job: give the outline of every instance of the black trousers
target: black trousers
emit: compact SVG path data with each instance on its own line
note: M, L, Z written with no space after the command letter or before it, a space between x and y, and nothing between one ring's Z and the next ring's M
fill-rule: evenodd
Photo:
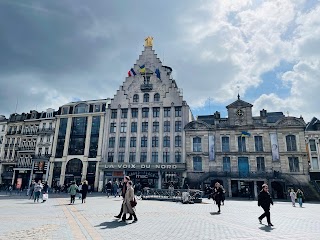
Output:
M123 214L123 204L121 204L121 209L119 215L120 216L124 215ZM130 218L132 215L133 214L130 214Z
M262 207L264 211L264 212L259 218L261 221L265 216L267 219L268 224L271 224L270 215L270 208L268 207Z
M74 203L75 201L75 196L77 195L71 195L71 203Z

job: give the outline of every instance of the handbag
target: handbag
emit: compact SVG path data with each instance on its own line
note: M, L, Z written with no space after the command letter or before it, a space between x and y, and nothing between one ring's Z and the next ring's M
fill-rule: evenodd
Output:
M44 193L42 197L43 199L44 200L48 200L48 194L46 193Z
M135 207L137 204L136 198L134 196L133 200L130 201L130 203L131 207Z

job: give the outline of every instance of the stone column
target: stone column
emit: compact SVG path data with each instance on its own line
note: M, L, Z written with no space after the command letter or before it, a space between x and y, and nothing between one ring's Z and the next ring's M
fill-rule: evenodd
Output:
M232 197L232 189L231 184L231 180L229 177L228 182L228 189L229 197Z
M102 156L102 148L103 144L104 132L103 133L105 121L104 115L103 115L101 116L100 117L100 123L99 134L98 147L97 152L97 156Z
M68 149L69 145L70 137L72 122L72 117L69 117L68 120L66 132L65 139L64 147L63 156L67 156L68 154Z
M65 176L66 167L67 161L66 157L64 157L63 156L62 161L63 159L61 169L60 181L60 185L64 184Z
M84 157L88 157L89 156L90 142L91 135L92 123L92 116L88 116L87 121L86 137L85 141L84 156Z
M48 178L50 169L51 165L50 167L50 162L48 162L47 167L46 176L45 177L45 181L49 182L48 181ZM50 186L50 185L49 184L49 186Z
M158 178L158 189L161 189L162 181L161 172L159 169L158 174L159 177Z
M104 173L102 170L98 171L99 175L99 176L100 177L95 179L99 181L98 184L98 190L100 193L103 189L104 183Z
M102 172L102 176L104 172L102 171L100 171L99 173L99 164L97 161L96 166L95 178L94 185L94 189L97 189L99 192L100 186L100 176L101 172Z
M53 176L54 164L55 163L50 161L49 163L50 167L49 169L48 184L50 186L52 186Z
M14 170L13 172L13 176L11 184L13 186L14 185L15 173L17 170Z
M82 164L83 164L82 168L82 172L81 181L87 180L86 179L88 164L88 158L86 157L84 157Z
M55 126L55 131L53 139L52 149L51 152L53 157L55 157L56 150L58 137L60 122L60 118L58 118Z
M258 196L257 187L257 181L254 181L254 197L256 200Z

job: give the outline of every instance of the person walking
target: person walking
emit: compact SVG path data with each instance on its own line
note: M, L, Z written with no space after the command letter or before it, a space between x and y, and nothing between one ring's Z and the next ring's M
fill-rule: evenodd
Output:
M107 192L107 196L110 197L112 186L112 184L110 180L109 180L106 186Z
M127 189L127 182L130 181L130 177L129 176L125 176L123 182L122 187L122 191L121 193L123 198L123 202L124 202L125 196ZM121 217L123 213L123 205L122 203L120 213L117 215L113 217L117 218L121 218ZM132 220L132 216L130 213L130 217L126 220Z
M49 187L47 181L46 181L43 186L42 193L42 203L46 202L47 198L48 200L48 195Z
M118 189L119 185L118 187L118 182L116 181L114 181L113 186L113 193L115 198L117 195Z
M264 212L258 219L261 225L262 224L262 220L265 216L267 218L268 226L273 226L270 219L270 204L274 205L273 204L273 201L268 191L268 186L267 184L263 184L262 186L262 190L260 192L258 196L258 206L260 206L263 208Z
M298 202L300 207L302 207L304 195L302 191L299 189L298 188L296 195Z
M82 197L82 187L83 183L81 182L78 187L78 196L80 200Z
M34 192L35 182L33 179L30 185L29 196L29 200L32 198L34 198Z
M296 192L295 194L293 187L290 192L290 196L293 208L294 206L295 208L295 206Z
M127 191L126 189L125 197L123 203L123 213L122 220L120 221L124 222L127 220L131 220L133 215L134 219L133 222L137 222L138 220L135 212L135 208L130 203L134 201L135 194L134 196L134 190L132 186L133 185L132 181L128 181L126 185L127 185ZM126 219L126 214L128 213L130 214L130 218L128 219Z
M43 186L40 179L38 182L38 183L35 184L34 189L34 203L37 199L37 202L39 202L40 195L42 188L43 190Z
M70 184L72 185L68 188L68 191L71 197L70 200L70 205L75 203L75 198L77 191L78 187L74 181Z
M220 206L221 208L221 202L223 198L223 193L224 191L219 182L218 181L215 185L214 192L214 199L216 203L218 206L218 213L222 212L221 211Z
M86 201L86 199L88 191L88 182L85 180L82 185L82 203L85 203Z

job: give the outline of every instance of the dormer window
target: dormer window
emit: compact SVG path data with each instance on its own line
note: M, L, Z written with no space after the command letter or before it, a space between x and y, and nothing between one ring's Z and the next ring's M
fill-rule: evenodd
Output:
M139 95L138 94L134 94L133 98L133 102L139 102Z
M84 113L88 112L88 108L87 104L82 103L78 104L75 108L74 113L77 114Z

